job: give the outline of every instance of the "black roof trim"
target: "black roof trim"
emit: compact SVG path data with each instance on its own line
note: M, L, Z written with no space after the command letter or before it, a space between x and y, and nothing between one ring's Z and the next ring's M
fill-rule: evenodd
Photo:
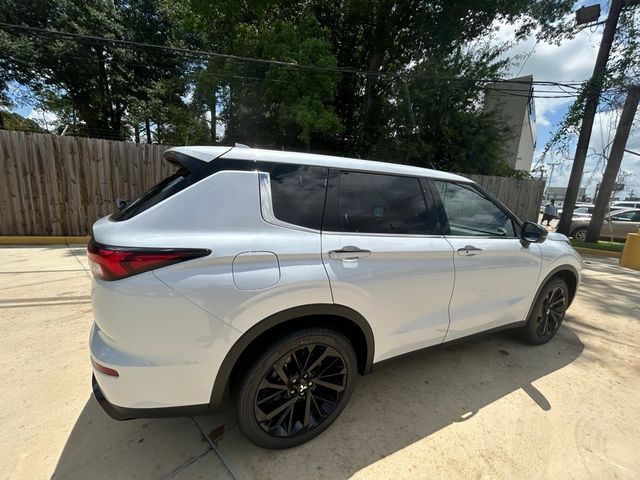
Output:
M205 166L208 162L193 157L180 152L168 150L164 154L164 158L169 162L179 167L183 167L191 173Z

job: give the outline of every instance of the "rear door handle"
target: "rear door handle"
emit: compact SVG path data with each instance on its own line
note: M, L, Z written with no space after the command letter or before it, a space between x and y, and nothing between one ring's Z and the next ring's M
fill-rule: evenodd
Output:
M371 251L358 248L357 246L346 246L340 249L329 251L329 257L332 259L338 259L345 260L361 258L367 257L371 255Z
M466 246L457 250L458 255L465 256L472 256L481 253L483 250L472 245L466 245Z

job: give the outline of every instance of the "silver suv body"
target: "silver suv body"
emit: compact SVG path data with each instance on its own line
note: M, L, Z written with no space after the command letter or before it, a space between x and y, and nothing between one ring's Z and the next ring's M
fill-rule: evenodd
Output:
M581 260L563 235L549 234L539 225L521 221L488 193L463 176L408 166L335 157L243 148L211 147L181 147L168 150L166 156L179 170L113 216L96 221L88 251L94 274L92 297L95 320L91 335L95 396L113 418L203 414L220 408L225 392L230 389L241 429L254 443L271 448L287 448L316 436L336 418L349 398L357 374L369 374L376 363L402 354L487 331L515 327L529 343L546 343L557 331L579 283Z

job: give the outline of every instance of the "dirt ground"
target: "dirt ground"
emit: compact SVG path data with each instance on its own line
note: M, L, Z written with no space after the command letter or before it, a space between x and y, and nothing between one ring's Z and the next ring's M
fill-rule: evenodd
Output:
M324 478L394 479L413 478L516 478L585 479L640 478L640 420L637 414L640 397L640 272L617 267L615 259L585 256L584 283L557 337L547 345L536 347L525 346L505 332L406 357L378 369L373 375L358 379L352 401L334 425L314 441L291 450L274 452L255 447L242 438L229 411L214 417L143 420L117 422L110 419L91 397L88 335L91 322L90 279L83 247L40 247L0 248L0 478L18 479L60 478L65 479ZM217 436L223 424L225 433Z

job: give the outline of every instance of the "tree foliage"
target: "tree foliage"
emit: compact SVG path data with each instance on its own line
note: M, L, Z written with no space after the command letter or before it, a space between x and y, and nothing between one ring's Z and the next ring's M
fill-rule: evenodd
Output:
M567 34L566 15L573 5L573 0L408 1L374 0L246 0L242 2L191 0L115 0L44 0L25 3L14 0L1 0L0 18L3 22L219 53L226 55L325 67L314 69L204 55L171 54L148 48L126 48L100 43L12 33L0 30L1 67L11 74L6 78L29 86L43 102L57 111L67 122L77 118L74 131L117 136L170 143L245 143L257 146L305 150L391 160L471 173L511 173L501 159L507 131L499 118L483 109L483 93L488 80L500 78L506 65L500 50L477 41L491 33L499 21L517 22L519 39L534 32L549 41Z

